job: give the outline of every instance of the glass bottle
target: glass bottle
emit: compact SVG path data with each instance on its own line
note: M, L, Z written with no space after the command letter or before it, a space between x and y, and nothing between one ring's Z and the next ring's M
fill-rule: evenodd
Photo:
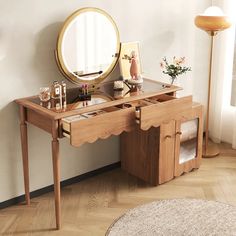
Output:
M62 97L66 97L66 85L65 81L62 81L61 84L62 93Z
M54 81L51 88L51 96L53 101L52 102L53 107L57 108L55 109L58 110L62 108L62 101L61 97L62 99L61 92L61 86L58 81Z
M61 97L61 88L62 86L57 82L59 81L54 81L52 85L51 93L51 97L54 99L60 99Z
M67 103L66 96L66 85L65 81L63 81L61 82L62 96L62 104L63 108L66 108Z
M39 97L41 102L46 102L50 100L50 88L48 87L40 87Z

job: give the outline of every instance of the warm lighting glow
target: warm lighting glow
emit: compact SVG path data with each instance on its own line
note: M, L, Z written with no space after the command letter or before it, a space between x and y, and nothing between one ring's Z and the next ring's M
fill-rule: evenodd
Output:
M204 13L195 17L195 25L199 28L205 31L211 35L212 36L216 35L218 33L216 32L222 31L230 27L232 23L230 18L224 14L222 10L218 7L214 6L211 6L206 9Z
M206 16L224 16L224 13L223 12L219 7L215 6L210 6L212 7L208 7L204 12L203 15Z

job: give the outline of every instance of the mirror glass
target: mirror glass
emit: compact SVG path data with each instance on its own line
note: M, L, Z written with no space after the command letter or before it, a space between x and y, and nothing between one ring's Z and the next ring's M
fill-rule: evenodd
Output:
M87 82L105 78L113 69L118 59L119 52L120 48L119 35L116 25L110 16L102 10L94 8L84 8L74 13L67 19L59 36L57 52L58 56L58 61L63 72L69 79L79 83L87 81Z

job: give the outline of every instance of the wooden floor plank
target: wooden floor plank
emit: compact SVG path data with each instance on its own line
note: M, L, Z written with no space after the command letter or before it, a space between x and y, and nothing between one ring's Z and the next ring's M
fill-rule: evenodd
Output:
M113 221L124 213L129 209L142 204L162 199L185 198L198 198L218 201L236 205L236 151L231 149L226 143L220 146L222 153L217 158L203 159L200 169L181 176L165 184L155 187L150 186L119 169L114 170L66 187L62 189L62 228L59 232L55 230L54 203L53 193L48 193L36 198L32 199L32 205L28 206L21 204L0 210L0 235L41 235L39 236L70 235L97 236L105 234L106 230Z

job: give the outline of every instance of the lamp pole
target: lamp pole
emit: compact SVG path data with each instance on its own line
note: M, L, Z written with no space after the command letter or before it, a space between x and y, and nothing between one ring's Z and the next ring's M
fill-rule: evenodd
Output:
M206 123L205 130L205 142L203 148L203 157L213 157L218 155L219 154L219 150L217 145L213 143L209 143L209 119L210 111L209 113L210 107L211 86L212 76L212 65L213 51L214 37L219 31L223 31L231 26L231 22L230 18L226 16L220 8L215 6L211 6L205 10L204 14L197 15L195 18L195 25L199 28L205 31L210 35L211 39L210 56L209 69L208 90L208 94L207 107L205 125Z
M203 156L206 157L213 157L219 154L219 150L217 146L208 146L209 140L209 118L210 114L209 111L210 107L211 91L212 70L212 65L213 51L214 41L214 37L216 34L216 32L214 31L210 31L208 32L211 38L210 55L209 70L208 89L208 95L207 106L206 117L205 136L205 145L203 148Z

